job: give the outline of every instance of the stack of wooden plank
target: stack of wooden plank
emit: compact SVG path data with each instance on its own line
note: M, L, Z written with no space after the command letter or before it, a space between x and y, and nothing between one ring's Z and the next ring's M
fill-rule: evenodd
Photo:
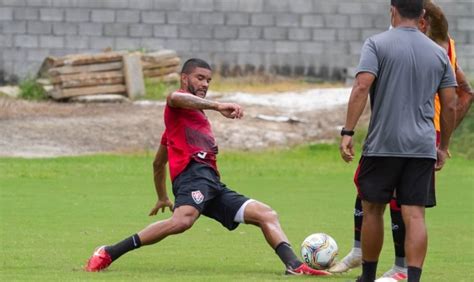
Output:
M39 72L40 77L49 79L52 85L52 90L48 91L49 95L53 98L62 100L82 96L112 94L125 96L130 98L145 95L145 88L144 79L148 78L152 80L167 82L177 81L179 78L178 71L180 60L177 56L176 52L171 50L162 50L157 52L147 53L120 51L112 51L94 54L79 54L69 55L62 57L47 57L44 62Z

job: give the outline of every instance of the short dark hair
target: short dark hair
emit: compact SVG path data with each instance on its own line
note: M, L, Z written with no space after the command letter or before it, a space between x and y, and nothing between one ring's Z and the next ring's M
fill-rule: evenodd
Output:
M181 73L190 74L196 67L203 68L213 71L212 70L209 64L205 61L201 59L195 58L191 58L184 63L182 68Z
M395 7L398 11L402 18L413 19L419 18L422 14L423 10L423 0L391 0L391 5Z

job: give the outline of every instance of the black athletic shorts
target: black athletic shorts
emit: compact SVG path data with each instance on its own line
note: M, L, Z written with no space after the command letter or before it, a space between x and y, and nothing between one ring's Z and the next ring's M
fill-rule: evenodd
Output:
M220 178L214 169L205 164L200 163L193 160L188 165L185 170L176 177L173 182L173 193L175 197L175 208L185 205L189 205L195 207L201 214L214 219L219 222L225 227L230 230L236 229L239 223L234 221L235 215L240 208L249 198L235 192L226 187L226 185L220 182Z
M354 179L359 195L362 200L375 203L389 203L395 191L398 204L404 205L433 206L434 194L434 170L435 160L428 158L381 157L367 157L363 156L360 161Z

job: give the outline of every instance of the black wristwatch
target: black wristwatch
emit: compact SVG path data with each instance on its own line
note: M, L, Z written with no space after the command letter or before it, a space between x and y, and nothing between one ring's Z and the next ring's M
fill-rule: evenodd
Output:
M347 130L344 128L343 127L340 133L341 136L347 135L348 136L353 136L355 132L352 130Z

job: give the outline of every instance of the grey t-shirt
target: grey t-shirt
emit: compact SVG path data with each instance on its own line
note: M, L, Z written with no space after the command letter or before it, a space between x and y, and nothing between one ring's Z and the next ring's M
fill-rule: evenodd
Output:
M434 96L438 89L457 86L456 81L445 50L440 47L426 36L415 28L405 27L399 27L373 36L367 39L362 48L360 62L356 73L367 72L374 74L376 78L370 92L370 98L372 113L368 131L363 150L363 156L384 156L403 157L436 158L436 135L433 122L434 112Z

